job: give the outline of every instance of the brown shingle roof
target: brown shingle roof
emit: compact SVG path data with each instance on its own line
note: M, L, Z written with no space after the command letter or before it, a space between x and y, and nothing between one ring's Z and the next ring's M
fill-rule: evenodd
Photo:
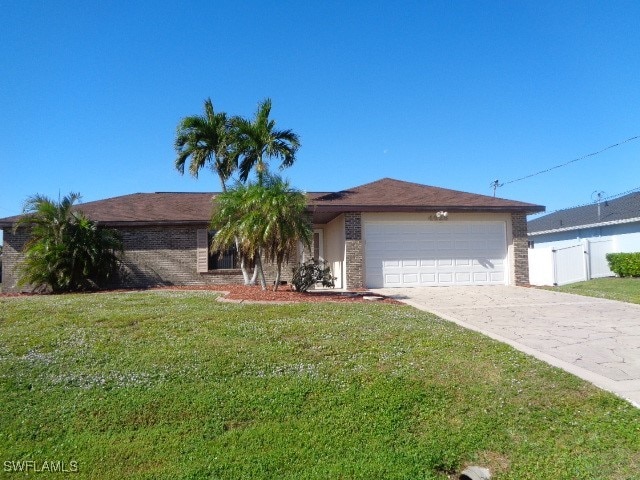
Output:
M182 224L206 224L210 222L213 193L138 193L78 204L77 209L83 212L91 219L101 224L110 226L127 225ZM0 227L9 227L20 217L18 216L0 219Z
M543 206L453 190L386 178L339 192L322 192L308 193L309 204L316 223L324 223L342 212L353 211L394 211L399 212L444 210L453 211L514 212L531 213L545 211ZM137 193L81 204L77 207L90 218L102 224L114 226L123 225L182 224L209 224L212 203L215 193ZM0 218L0 227L9 228L18 217Z
M435 187L387 178L379 180L349 189L334 193L309 193L310 203L320 206L341 206L392 207L426 208L469 209L509 209L514 208L527 211L538 211L545 210L542 206L516 201Z
M544 206L504 199L430 186L388 178L384 178L380 180L335 193L321 193L309 194L309 202L314 211L314 219L319 223L325 223L321 220L329 220L339 212L356 211L378 211L397 212L430 211L444 210L449 211L515 212L530 213L544 211Z

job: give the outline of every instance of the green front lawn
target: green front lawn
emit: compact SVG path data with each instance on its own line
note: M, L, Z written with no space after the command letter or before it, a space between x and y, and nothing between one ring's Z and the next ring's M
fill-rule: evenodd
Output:
M20 477L6 471L17 461L32 460L41 469L43 462L76 462L78 473L71 478L277 479L448 479L469 463L490 467L495 479L637 479L640 471L640 411L624 401L511 348L410 307L376 304L334 304L244 305L214 302L211 292L162 292L0 298L0 455L4 478Z
M640 278L628 278L608 277L570 284L558 287L550 287L547 289L569 293L621 301L631 303L640 304Z

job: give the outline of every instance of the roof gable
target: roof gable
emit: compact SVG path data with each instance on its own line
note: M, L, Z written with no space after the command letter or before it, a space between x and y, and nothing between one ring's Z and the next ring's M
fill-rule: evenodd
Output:
M561 210L529 221L528 226L529 234L538 234L546 232L569 230L606 224L622 223L634 219L640 219L640 192L635 192L617 198L596 203Z
M333 206L356 207L405 208L462 210L477 209L492 210L506 210L515 209L529 213L543 211L544 207L538 205L471 193L430 186L388 178L384 178L376 181L338 192L309 194L311 204L316 206L329 207Z

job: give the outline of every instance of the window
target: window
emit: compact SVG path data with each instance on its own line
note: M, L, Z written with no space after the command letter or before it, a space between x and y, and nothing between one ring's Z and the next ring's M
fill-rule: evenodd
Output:
M210 247L214 232L203 229L198 229L196 237L196 268L198 273L205 273L212 270L217 270L234 269L239 268L239 261L237 252L234 246L222 252L211 252Z
M238 268L238 253L235 245L233 245L222 252L218 251L213 253L209 248L209 255L207 265L208 270L218 270ZM216 232L210 230L207 235L207 245L210 245Z
M239 265L237 251L235 245L221 252L217 251L212 252L209 248L208 261L208 270L231 269L239 268ZM208 245L211 245L215 232L210 230L208 233Z

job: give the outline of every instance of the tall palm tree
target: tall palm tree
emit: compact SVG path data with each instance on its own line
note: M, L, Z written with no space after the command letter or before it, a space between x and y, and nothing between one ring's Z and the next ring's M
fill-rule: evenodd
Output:
M223 191L226 191L226 183L233 173L237 163L232 151L233 139L230 120L224 112L215 113L210 97L204 103L204 116L196 115L183 118L178 124L174 146L177 154L174 167L183 175L186 161L190 156L189 171L197 179L200 170L208 165L219 177Z
M280 170L294 164L296 151L300 146L299 136L290 130L275 130L275 121L269 118L272 104L269 98L260 103L253 120L249 121L243 118L234 118L233 125L237 136L236 141L236 157L243 159L239 162L240 180L244 182L248 179L251 170L255 168L257 176L258 184L261 184L268 169L265 160L275 157L281 159Z
M200 170L208 164L218 176L223 192L227 191L226 182L230 179L237 167L237 155L236 140L233 125L237 120L229 119L224 112L215 113L211 100L209 97L204 103L204 116L196 115L183 118L178 125L174 146L177 154L175 165L179 172L183 175L186 161L190 158L189 169L190 174L197 178ZM251 282L246 266L246 262L237 238L235 242L240 258L240 265L245 285Z

